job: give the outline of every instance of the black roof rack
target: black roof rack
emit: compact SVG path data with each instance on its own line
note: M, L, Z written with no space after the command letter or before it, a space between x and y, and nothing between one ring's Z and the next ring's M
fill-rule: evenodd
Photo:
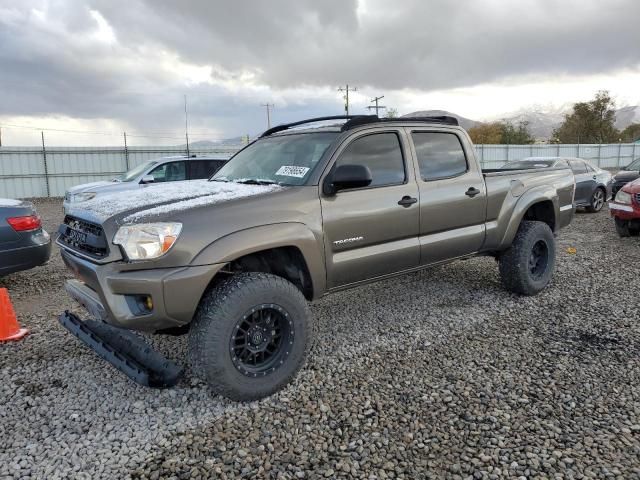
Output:
M305 124L331 120L348 120L341 126L341 131L346 131L357 126L373 123L384 122L418 122L435 123L458 126L458 121L455 117L449 116L404 117L396 118L380 118L375 115L338 115L332 116L317 117L291 123L278 125L267 130L259 138L269 136L278 132L288 130L289 128Z

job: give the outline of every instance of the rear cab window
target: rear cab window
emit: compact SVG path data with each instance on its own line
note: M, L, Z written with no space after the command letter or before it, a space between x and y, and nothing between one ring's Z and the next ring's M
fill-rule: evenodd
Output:
M453 133L441 132L434 132L412 131L411 136L416 153L421 177L423 181L430 181L456 177L465 173L469 170L468 162L461 142L458 136Z
M372 176L372 181L368 188L402 184L406 182L406 173L404 157L398 134L394 132L383 132L364 135L353 140L342 152L336 162L336 166L354 164L368 166Z

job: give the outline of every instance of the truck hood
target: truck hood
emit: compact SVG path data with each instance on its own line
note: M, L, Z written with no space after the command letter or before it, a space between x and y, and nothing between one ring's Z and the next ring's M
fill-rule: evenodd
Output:
M89 191L96 191L105 190L105 187L109 187L118 184L118 182L106 181L100 181L96 182L92 182L78 185L71 187L67 190L68 193L73 194L81 193Z
M136 223L143 221L157 221L162 217L173 215L182 211L197 207L212 205L236 199L265 194L285 189L278 185L249 185L230 182L216 182L205 180L198 180L149 185L144 188L127 192L121 192L101 195L69 209L69 215L100 223L112 218L119 224Z

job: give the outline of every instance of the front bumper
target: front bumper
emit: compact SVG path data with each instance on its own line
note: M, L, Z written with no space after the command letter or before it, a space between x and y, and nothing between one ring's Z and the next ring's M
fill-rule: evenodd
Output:
M0 276L23 270L27 270L43 264L49 260L51 252L51 240L49 235L46 231L42 230L35 233L31 236L29 245L24 246L7 250L0 251Z
M76 279L68 281L65 287L70 296L86 308L90 315L116 327L151 332L186 325L191 321L203 294L211 280L224 264L188 267L136 270L121 270L122 263L116 262L99 265L77 256L62 247L61 254L65 265L73 272ZM132 299L139 295L150 296L153 302L153 308L149 311L141 312Z
M621 220L640 220L640 206L634 203L630 204L623 204L615 202L609 202L609 207L610 213L612 217L617 218Z

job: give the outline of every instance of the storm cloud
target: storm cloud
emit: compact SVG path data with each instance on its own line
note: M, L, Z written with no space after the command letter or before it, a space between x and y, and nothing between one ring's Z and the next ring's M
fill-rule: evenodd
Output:
M161 0L130 0L126 2L105 0L31 0L17 2L0 0L0 117L61 115L77 118L112 118L133 129L173 129L182 121L179 112L181 94L188 93L195 123L227 134L242 128L254 132L263 124L259 103L277 98L282 121L301 115L340 112L341 100L334 90L345 81L377 91L437 91L522 78L589 75L640 68L639 29L640 3L635 0L587 1L536 0L513 2L487 0L468 2L406 0L399 2L376 0L298 0L242 1L196 0L185 2Z

